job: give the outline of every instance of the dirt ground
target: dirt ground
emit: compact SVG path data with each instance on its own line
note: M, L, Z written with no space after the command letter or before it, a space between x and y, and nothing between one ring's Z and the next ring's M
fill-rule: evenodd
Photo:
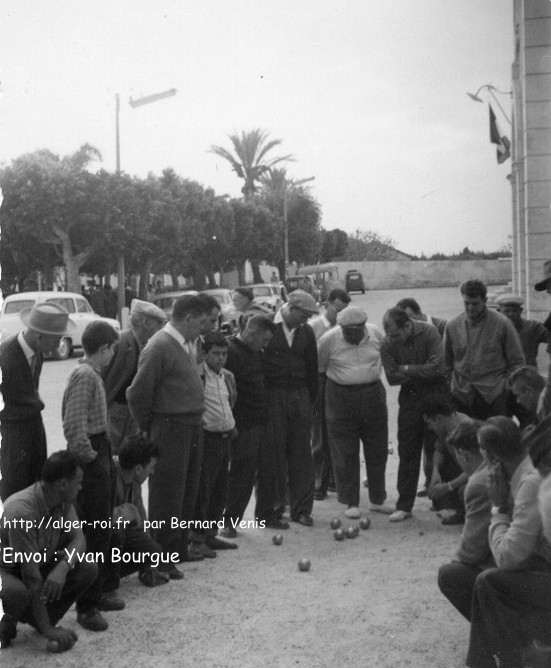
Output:
M291 668L299 665L305 668L353 667L372 668L458 668L465 665L469 626L439 593L436 583L438 567L452 557L461 529L442 526L425 499L418 499L412 520L392 525L386 516L372 514L372 527L354 539L336 543L329 525L332 517L342 517L344 527L358 523L345 519L333 493L327 500L314 503L314 528L292 524L281 546L272 545L273 530L247 529L238 538L239 550L219 553L218 558L184 565L185 579L153 589L144 588L133 574L122 582L120 593L127 603L125 611L105 613L111 628L96 635L78 626L74 609L68 612L62 623L78 633L80 639L70 652L58 656L44 653L45 640L24 624L11 648L0 653L0 665L10 668L34 668L39 666L148 668L152 666L218 668ZM45 364L40 387L46 402L45 421L51 451L64 447L60 427L60 404L64 381L75 361ZM462 308L457 289L415 291L427 312L448 317ZM389 504L396 500L396 389L390 389L388 395L391 448L387 470ZM370 321L379 323L384 309L412 292L382 291L353 299L369 311ZM297 562L304 557L311 560L310 572L298 572ZM367 490L362 489L362 509L368 508ZM246 519L252 519L250 505Z

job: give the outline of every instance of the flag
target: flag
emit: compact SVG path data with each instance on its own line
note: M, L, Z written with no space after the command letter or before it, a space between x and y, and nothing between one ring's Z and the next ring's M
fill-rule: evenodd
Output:
M498 164L501 164L507 160L510 156L510 150L511 144L509 139L505 135L501 135L497 123L496 116L490 104L489 109L490 135L490 142L496 144L496 155Z

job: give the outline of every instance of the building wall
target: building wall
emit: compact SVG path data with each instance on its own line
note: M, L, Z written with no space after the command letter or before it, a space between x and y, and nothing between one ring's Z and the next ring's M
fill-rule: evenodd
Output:
M513 160L511 179L513 207L513 288L524 296L529 317L543 320L551 307L551 300L546 293L536 293L533 288L534 283L541 278L543 261L551 259L551 42L551 2L547 0L514 0L515 42L515 54L512 71L514 123Z

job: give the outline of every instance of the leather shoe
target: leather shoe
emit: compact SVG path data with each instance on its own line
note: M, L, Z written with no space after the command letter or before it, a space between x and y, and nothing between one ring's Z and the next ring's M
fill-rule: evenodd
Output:
M194 544L190 544L188 548L187 552L181 555L181 560L185 562L191 562L200 561L204 559L204 555L198 550Z
M237 531L231 526L227 526L220 530L220 535L226 538L232 538L232 539L237 537Z
M98 609L94 608L77 614L77 622L84 628L88 630L97 632L106 630L108 628L108 624L104 617L101 614Z
M195 544L196 549L206 558L216 558L217 555L216 552L205 543L199 543Z
M164 584L168 583L169 579L169 573L153 568L149 568L144 570L139 573L138 577L140 581L144 586L151 587L155 587Z
M293 518L292 518L294 522L298 523L304 526L310 527L313 526L313 517L305 513L302 513L297 516Z
M273 518L265 521L265 528L284 530L291 528L288 522L280 518Z
M165 571L160 571L164 574L165 572L171 580L180 580L184 579L184 573L178 569L175 565L172 565L169 569Z
M465 520L464 516L459 513L454 513L446 517L441 521L442 525L450 526L451 525L460 525L464 524Z
M216 537L207 537L205 542L208 547L214 550L219 550L238 549L238 544L234 543L220 539Z
M117 611L121 610L125 608L125 602L121 598L117 596L115 592L109 592L103 594L100 599L97 605L97 609L103 611Z
M327 493L321 490L315 490L313 496L314 500L320 500L318 501L325 500L327 497Z

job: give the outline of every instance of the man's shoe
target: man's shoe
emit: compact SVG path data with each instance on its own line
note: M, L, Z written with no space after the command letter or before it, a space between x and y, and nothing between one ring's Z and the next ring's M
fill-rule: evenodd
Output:
M423 488L417 492L417 497L421 498L426 497L428 496L428 492L426 488Z
M282 530L286 530L290 528L290 526L288 522L280 518L274 518L265 521L265 528Z
M212 537L207 537L206 541L206 545L210 548L214 550L222 550L237 549L238 547L237 543L228 542L216 537L210 536Z
M171 580L180 580L184 579L184 573L178 569L175 565L170 566L167 571L160 571L164 574L166 573L170 579Z
M381 503L381 504L370 503L369 505L369 509L370 511L388 515L390 515L394 512L392 508L391 507Z
M313 526L313 520L312 516L305 513L302 513L297 516L291 519L293 521L300 524L304 526L310 527Z
M6 648L10 646L12 640L16 637L17 633L17 622L12 616L8 614L4 614L0 622L0 649Z
M103 593L97 605L97 609L101 611L117 611L125 609L125 602L114 593L114 592Z
M401 510L396 510L390 515L389 520L391 522L399 522L403 521L412 517L412 513L407 511Z
M361 514L358 506L349 506L345 512L344 513L345 516L350 519L359 519L361 516Z
M164 572L154 568L150 568L140 572L138 576L140 581L144 586L151 587L155 587L164 584L168 583L170 578L168 572Z
M205 543L198 543L194 545L196 545L196 549L206 558L216 558L217 555L216 552Z
M197 549L194 543L190 543L186 552L180 554L180 560L183 562L191 562L200 561L204 559L204 555Z
M226 538L230 538L233 539L237 537L237 531L232 526L228 526L221 529L220 534L222 536Z
M465 520L464 515L456 512L442 519L441 524L447 526L456 525L460 525L464 524Z
M98 609L94 608L77 614L77 622L84 628L91 631L97 632L106 630L108 628L108 624L104 617L101 614Z

